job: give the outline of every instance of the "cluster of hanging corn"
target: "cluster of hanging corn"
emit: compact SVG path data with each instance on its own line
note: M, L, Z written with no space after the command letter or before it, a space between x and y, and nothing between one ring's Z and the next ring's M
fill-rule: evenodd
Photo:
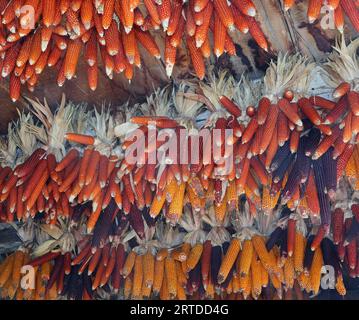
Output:
M345 15L348 17L351 23L356 30L359 31L359 5L358 1L354 0L330 0L326 1L320 0L309 0L307 13L308 19L310 23L314 23L320 17L323 6L326 6L326 8L333 12L335 27L341 32L343 32L345 23ZM284 9L287 11L295 5L295 0L283 0Z
M17 220L37 221L42 231L48 235L41 241L31 242L31 260L24 262L35 268L38 287L31 297L49 297L50 291L69 298L104 298L117 293L126 298L151 298L158 295L163 299L183 299L191 297L245 297L282 297L282 291L299 299L304 291L317 294L320 288L322 266L334 266L336 290L344 296L343 271L354 277L358 276L358 162L358 79L357 40L347 46L342 40L321 70L334 95L333 99L307 95L314 64L299 56L279 56L276 63L271 63L263 80L252 84L245 77L239 82L225 73L209 77L206 82L186 81L156 92L143 104L132 107L122 106L119 114L113 117L109 112L88 112L80 106L66 105L64 99L54 116L47 105L31 100L33 115L22 115L17 123L9 126L8 140L2 142L0 181L1 198L0 217L3 222ZM0 276L4 294L13 297L18 295L19 279L13 276L17 259L10 255L4 262ZM197 140L200 151L198 162L183 162L178 158L183 150L190 155ZM136 162L129 161L128 150L142 140L144 148L135 150ZM211 134L201 139L198 129L207 129ZM171 145L177 152L175 158L167 153ZM149 161L154 153L161 156L153 164ZM231 129L232 135L226 136L226 129ZM182 139L187 145L179 147Z
M210 57L212 51L209 36L210 31L213 32L213 52L217 57L226 52L231 55L236 55L236 50L230 34L236 29L244 33L249 32L261 48L268 51L268 44L255 18L257 10L251 0L238 0L234 1L218 0L209 1L193 0L189 1L179 0L147 0L143 1L87 0L82 1L38 0L9 1L3 0L0 4L1 21L0 34L0 67L3 78L10 76L10 97L15 101L19 98L21 84L26 84L31 92L46 66L57 68L57 83L61 87L67 79L72 79L75 75L81 51L88 66L88 86L93 90L97 88L99 59L98 50L108 77L112 79L114 73L124 72L125 77L131 81L135 67L141 68L140 45L153 57L160 59L162 55L154 37L156 30L162 29L165 39L165 46L163 54L167 75L171 76L176 60L176 53L183 40L189 51L195 71L199 78L203 78L205 74L205 59Z

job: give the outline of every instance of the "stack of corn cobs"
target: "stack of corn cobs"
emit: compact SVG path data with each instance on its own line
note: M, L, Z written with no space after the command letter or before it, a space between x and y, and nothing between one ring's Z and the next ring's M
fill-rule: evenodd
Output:
M278 60L271 63L263 80L253 82L244 77L239 82L225 72L208 76L205 81L186 80L157 91L142 104L121 106L113 116L107 111L85 112L85 107L66 104L64 97L55 115L46 104L29 99L32 114L21 114L19 121L9 125L8 138L1 141L0 202L0 217L3 222L22 221L17 228L24 245L6 258L0 266L1 297L13 299L106 299L113 297L128 299L156 298L165 299L302 299L319 293L324 269L332 268L330 283L342 297L346 295L345 277L359 277L358 239L359 223L359 150L357 145L359 129L359 64L356 55L359 39L346 46L342 39L323 66L317 66L332 94L331 98L308 95L315 65L301 56L279 55ZM33 267L33 288L23 287L20 273L22 266ZM196 144L199 150L197 161L192 161ZM191 157L189 163L182 160L183 153Z
M57 0L13 0L9 1L4 0L0 2L0 17L2 23L0 27L0 67L2 77L10 77L10 96L15 101L19 98L21 84L26 84L29 91L33 90L46 66L58 69L57 84L61 87L66 80L74 78L81 52L88 66L88 86L93 90L97 88L99 59L98 50L107 75L112 80L114 73L123 73L128 80L132 79L135 67L141 68L142 47L153 57L161 60L161 52L155 40L155 34L158 33L165 38L165 47L162 55L167 75L171 76L176 60L177 49L184 43L189 52L197 76L202 79L205 74L205 59L210 57L212 51L218 57L225 53L235 56L236 52L232 37L236 29L243 33L249 33L263 50L268 50L267 40L255 18L257 10L251 0L238 0L234 1L220 0L188 0L128 0L124 1L106 0L81 0L77 1ZM213 32L213 42L208 36Z

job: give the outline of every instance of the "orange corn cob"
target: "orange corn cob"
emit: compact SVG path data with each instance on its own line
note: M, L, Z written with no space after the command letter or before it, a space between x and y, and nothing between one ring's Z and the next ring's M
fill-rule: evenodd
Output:
M121 5L123 17L122 23L123 23L126 34L127 33L131 31L133 26L134 20L134 13L133 9L130 9L130 1L128 0L123 0L125 1L121 1Z
M236 238L235 238L231 240L230 245L221 263L221 264L218 275L218 282L219 284L223 283L226 279L232 267L236 260L240 250L241 244L240 245L240 240Z
M341 6L342 5L340 5L336 7L334 11L334 19L335 25L338 31L342 33L343 33L344 29L344 19L345 19L343 10Z
M188 257L186 261L187 268L186 272L193 270L199 261L201 257L203 250L203 244L197 243L199 244L194 245L190 251Z
M137 255L135 260L134 269L133 281L132 294L132 299L139 299L141 298L141 294L143 277L143 256L141 255Z
M252 0L233 0L234 5L245 15L252 17L254 17L256 14L256 9L254 3L253 4Z
M174 34L177 28L182 12L182 10L183 4L181 0L174 0L173 2L171 16L169 20L167 31L167 35L170 36ZM159 23L157 24L160 24L160 20Z
M312 23L319 18L320 14L320 12L323 2L323 0L309 0L307 15L308 17L309 23Z
M299 116L296 111L290 103L285 99L280 99L278 102L278 106L281 111L285 114L290 121L294 123L298 126L302 126L303 124Z
M167 31L171 14L171 1L169 0L162 0L162 5L161 3L158 7L158 12L161 22L162 26L164 31Z
M148 13L154 22L158 25L162 24L161 23L161 19L160 19L158 11L154 0L144 0L144 4L146 7Z
M70 79L76 74L76 70L80 53L81 51L82 43L80 39L75 39L77 40L69 41L66 53L64 64L64 72L66 79Z
M135 34L133 30L131 30L128 34L124 32L122 32L122 39L123 45L125 52L125 54L130 64L134 64L135 60L136 45L136 41Z
M187 37L187 43L189 50L193 66L195 71L198 78L202 80L204 78L205 74L205 67L203 57L200 51L196 46L195 39L192 37Z
M246 17L246 18L248 22L249 32L260 48L267 52L269 48L267 40L257 21L254 18L250 17Z
M165 277L169 295L170 299L174 299L177 295L177 278L175 261L172 257L167 257L165 260Z
M315 251L310 271L310 281L312 290L315 295L319 292L321 275L321 271L323 263L323 258L321 248L319 248Z
M188 36L194 36L196 31L196 24L193 16L192 11L190 7L190 5L189 4L186 8L186 15L185 13L186 19L186 32ZM208 0L204 0L207 1L208 3Z
M213 10L213 4L209 3L203 12L204 18L203 23L199 26L197 27L195 35L195 44L197 48L201 47L205 40L207 36L210 26L210 17L212 16Z
M136 28L135 31L136 38L141 44L150 54L158 59L160 58L160 52L158 47L156 43L149 33L148 32L144 32Z
M226 29L233 30L234 28L234 19L231 11L226 0L214 0L213 2L216 13L225 27Z
M354 2L353 0L341 0L341 2L340 3L344 11L348 17L356 31L359 32L359 11L358 7Z
M315 125L320 125L321 123L321 119L319 115L316 110L315 111L313 104L312 106L309 100L305 98L301 98L300 100L299 98L298 105L299 107L306 117Z
M349 92L350 90L350 84L346 82L343 82L334 90L333 95L334 98L339 98L343 96Z
M217 57L221 56L223 54L224 50L226 34L226 29L219 16L216 12L214 18L214 52Z
M113 19L113 16L115 4L115 0L105 0L104 3L103 13L102 18L102 26L105 30L108 29Z
M165 259L161 260L157 260L156 258L154 270L155 270L154 276L153 287L153 291L154 295L158 295L160 291L163 284L164 272L165 263Z

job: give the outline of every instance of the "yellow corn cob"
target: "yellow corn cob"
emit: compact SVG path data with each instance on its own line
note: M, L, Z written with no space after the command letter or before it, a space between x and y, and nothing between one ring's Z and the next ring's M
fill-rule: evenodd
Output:
M151 295L152 287L147 287L143 285L142 287L142 291L141 293L142 297L146 299L150 298Z
M132 281L131 276L127 276L129 277L126 277L124 285L124 297L127 301L130 298L132 290Z
M274 273L269 273L270 280L272 284L275 289L280 290L282 286L281 282L278 278Z
M237 189L235 180L231 180L233 181L230 181L226 191L227 193L227 202L229 203L233 201L237 201L238 199L237 193Z
M174 199L176 193L178 189L178 185L176 179L172 179L170 183L168 183L165 189L166 197L168 203L171 203Z
M253 253L252 257L251 266L251 273L252 285L251 287L252 297L257 300L261 293L262 289L261 262L257 259L257 255Z
M183 252L181 248L179 248L171 252L171 255L174 260L181 262L186 260L187 258L186 254Z
M261 262L261 273L262 283L262 287L267 287L269 283L269 275L268 271L264 268L263 264Z
M319 247L315 250L312 264L310 270L310 281L313 293L316 295L319 292L321 275L321 271L323 264L323 259L322 252L320 247Z
M146 287L151 288L153 284L154 278L154 271L155 261L154 257L150 251L149 251L144 255L143 260L143 273L144 278L143 285Z
M341 274L337 277L336 282L336 286L335 286L337 291L341 296L345 296L346 294L346 289L344 284L342 275Z
M355 183L356 179L357 168L356 167L354 156L351 156L349 159L347 164L345 168L345 174L349 181L353 184Z
M293 257L289 257L286 259L286 263L284 265L284 277L285 285L287 289L292 289L294 284L294 280L295 276L293 262Z
M236 293L240 292L240 277L235 273L234 273L232 278L232 282L233 292Z
M179 220L182 214L184 201L184 195L186 184L187 183L182 182L177 189L172 202L171 203L169 207L168 215L170 219L174 219L177 221Z
M166 195L164 191L159 198L156 195L154 198L150 208L150 214L152 218L155 218L160 212L164 204L166 199Z
M174 299L177 295L177 278L175 261L172 257L167 257L165 260L165 276L168 289L168 294L169 292L170 299Z
M186 260L181 262L183 272L186 274L187 272L187 262L189 254L191 250L191 246L190 243L186 243L186 241L182 246L182 250L186 255L187 259Z
M12 272L12 280L16 287L18 287L20 283L21 273L21 268L23 265L24 258L25 254L23 251L19 250L17 250L14 255L15 255L14 260L14 264Z
M7 287L7 295L10 300L13 300L15 296L17 290L17 286L16 285L13 281L11 277L10 277L8 281L9 283L9 285Z
M179 261L175 261L176 267L177 280L178 284L182 287L185 287L187 282L187 278L182 269L181 263Z
M200 198L196 195L193 189L193 188L188 185L187 186L187 193L189 201L189 202L194 210L199 210L202 206L202 202Z
M247 298L251 293L252 280L251 277L251 271L247 276L243 277L240 278L242 292L244 299L248 299Z
M168 289L166 277L165 278L164 276L163 281L160 293L160 299L163 300L170 300L170 297Z
M157 295L160 293L163 281L164 275L164 267L165 263L164 259L162 260L156 260L154 269L155 271L154 275L153 288L153 292L156 296Z
M133 268L135 264L136 257L136 253L133 251L131 251L128 255L125 262L122 272L123 277L126 278L131 273Z
M226 289L226 294L228 295L232 294L233 290L232 283L232 281L230 281Z
M309 275L304 272L301 272L297 278L298 282L302 290L307 290L308 287L309 289L310 292L311 283L310 285L310 279Z
M177 300L186 300L187 298L186 293L184 287L182 287L178 282L177 289Z
M219 205L215 204L214 203L215 215L218 222L222 222L224 220L227 210L227 202L226 195L225 195L222 201Z
M241 247L240 240L236 238L235 238L231 240L230 245L221 263L221 264L218 275L218 282L219 284L223 283L226 279L231 269L237 258Z
M159 250L156 256L156 260L160 261L164 260L167 256L168 254L168 250L167 248L163 248Z
M252 259L253 251L253 245L251 240L245 240L243 243L243 247L242 249L240 258L239 263L239 268L238 270L241 277L248 275L248 271L249 272Z
M20 289L18 289L16 293L15 299L18 301L19 301L23 300L24 290ZM50 300L48 297L47 295L47 300Z
M293 259L295 272L299 274L303 271L304 254L305 250L305 246L306 240L302 233L296 231L294 249Z
M135 260L134 271L133 280L132 295L132 299L140 299L141 297L142 286L143 276L143 256L141 255L137 255Z
M187 266L187 270L186 271L188 272L193 269L195 268L201 257L203 250L203 244L199 243L192 247L192 248L190 252L186 261Z
M274 263L273 259L268 252L266 248L265 243L263 237L262 237L258 235L254 235L252 238L252 243L255 250L264 267L269 271L274 271L275 261Z
M15 256L13 253L12 255L8 256L4 263L4 266L2 271L0 275L0 288L3 287L10 277L12 273L13 269L14 262Z

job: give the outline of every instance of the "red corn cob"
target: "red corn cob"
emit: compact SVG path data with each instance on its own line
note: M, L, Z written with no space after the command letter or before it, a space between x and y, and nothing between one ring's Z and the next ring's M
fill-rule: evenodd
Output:
M230 113L234 116L236 117L240 117L242 113L240 108L228 98L226 96L222 95L219 99L223 107Z
M108 29L112 21L113 17L114 10L115 4L115 0L105 0L104 2L104 6L102 18L102 26L105 30Z
M334 90L333 95L334 98L340 98L347 94L350 90L350 84L346 82L343 82Z
M291 104L285 99L280 99L278 102L278 106L281 111L286 115L289 120L298 126L303 126L303 124L299 116Z
M315 236L311 245L311 250L314 251L319 247L321 242L326 235L328 231L328 227L329 226L321 225L318 230Z
M314 105L322 108L332 110L335 106L336 105L335 102L331 101L319 96L313 96L309 98L310 102Z
M234 28L234 19L231 11L226 0L213 0L214 8L220 19L222 23L225 27L226 29L233 30Z
M333 240L334 244L338 244L343 240L344 224L344 213L342 209L338 208L334 210L333 217Z
M32 260L27 264L30 265L34 267L39 266L45 263L46 262L53 260L58 257L61 253L61 252L57 251L59 252L50 252Z
M350 91L347 96L348 102L349 107L351 108L352 112L355 116L359 116L359 95L358 93L354 91Z
M264 131L262 140L260 146L260 154L263 154L271 143L273 134L276 129L277 120L279 115L279 108L275 104L271 105L268 111L268 115L263 126L264 126ZM276 132L276 144L278 140L278 132Z
M246 128L243 133L242 138L242 144L244 144L250 141L254 135L258 127L258 122L256 117L253 117L248 124Z
M254 18L250 17L246 17L247 23L248 21L249 32L260 48L261 48L265 51L268 52L268 43L266 38L258 23Z
M233 4L245 15L253 17L256 15L256 9L252 1L250 0L232 0Z
M298 102L298 106L299 106L301 110L308 119L315 125L320 125L321 123L321 119L319 115L315 109L314 108L314 107L309 100L305 98L301 98Z
M339 5L334 11L334 19L335 25L338 31L342 33L343 33L344 29L344 25L345 21L344 13L341 5Z
M357 6L354 2L353 0L341 0L340 4L351 22L356 31L359 32L359 10Z

